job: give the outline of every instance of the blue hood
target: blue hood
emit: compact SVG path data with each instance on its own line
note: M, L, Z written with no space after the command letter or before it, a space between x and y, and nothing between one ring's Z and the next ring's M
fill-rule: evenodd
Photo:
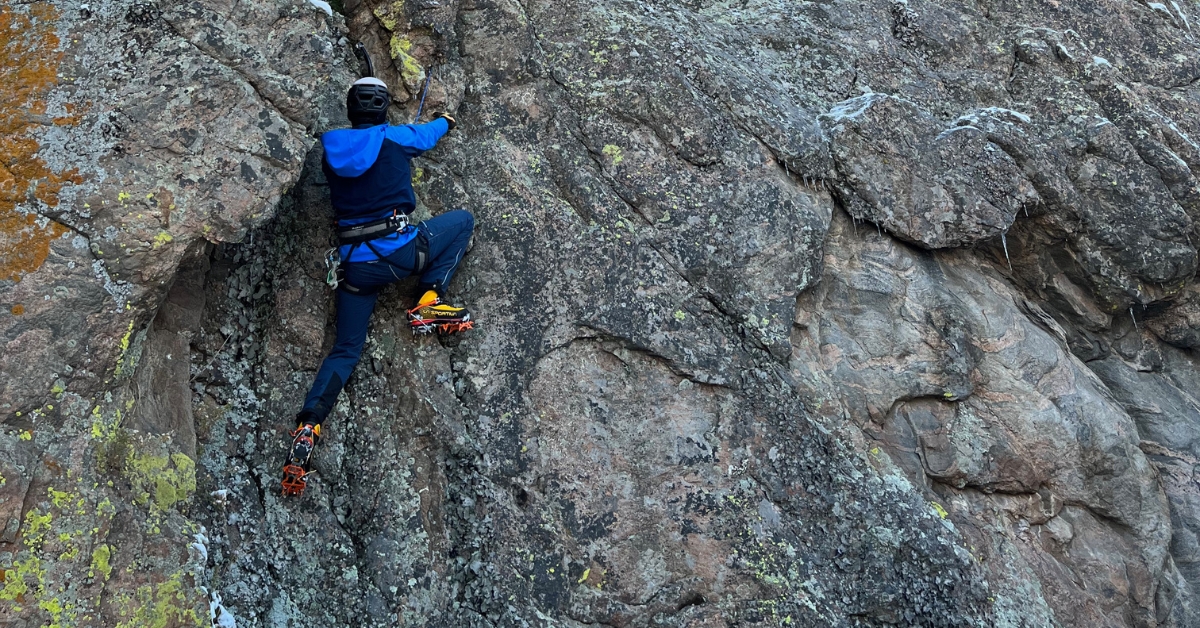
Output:
M383 143L388 125L384 124L363 129L342 129L326 132L321 137L327 163L337 175L344 177L358 177L367 171L376 161Z

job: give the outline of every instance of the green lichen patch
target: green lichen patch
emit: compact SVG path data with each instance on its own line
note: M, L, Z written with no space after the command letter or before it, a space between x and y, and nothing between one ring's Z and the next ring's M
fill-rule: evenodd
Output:
M102 576L105 582L110 578L112 570L111 562L112 554L112 547L107 544L100 544L93 550L91 563L88 576L93 577Z
M41 560L36 557L30 557L22 560L15 561L11 568L4 570L4 588L0 590L0 600L18 603L24 603L32 585L36 589L43 586L45 575L45 570L42 565Z
M125 596L120 613L122 619L115 628L166 628L170 626L194 625L200 627L206 627L195 607L199 602L200 596L190 587L184 586L182 573L176 573L168 579L155 585L146 585L139 587L133 597Z
M77 493L69 491L61 491L49 486L48 494L55 508L57 508L65 512L72 509L76 515L86 515L85 503L85 499Z
M624 157L622 149L618 146L610 144L604 146L601 153L610 159L612 165L617 166L623 161Z
M399 21L403 18L404 12L404 4L403 0L397 0L394 2L380 5L373 10L373 14L388 31L395 31L399 25Z
M152 247L156 249L173 241L173 236L169 233L165 231L160 231L154 238Z
M135 330L135 323L131 320L127 330L118 343L118 357L113 373L114 378L120 379L132 376L140 359L147 330L144 328ZM162 233L168 238L164 241L156 238L156 247L170 241L169 234Z
M22 542L28 547L40 547L44 541L47 533L53 520L53 516L50 512L42 513L35 509L27 512L25 518L22 528Z
M102 418L94 418L92 429L92 435L96 442L96 459L98 472L119 478L123 473L125 461L130 455L131 436L129 432L120 426L120 412L113 422L107 422Z
M159 455L131 450L126 459L125 472L133 487L135 503L149 506L153 512L161 513L172 509L178 504L189 499L196 489L196 479L195 464L188 456L180 453L173 453L169 455Z
M126 332L119 342L119 352L117 364L114 372L114 376L118 377L122 376L127 369L133 365L127 364L127 358L129 351L134 330L134 321L130 321Z
M78 492L49 487L46 494L50 501L29 510L25 515L20 530L20 549L10 565L0 565L2 571L0 599L9 603L17 613L41 614L42 625L52 628L64 628L78 625L79 616L88 610L88 604L73 596L69 590L74 574L82 570L85 548L92 544L100 528L94 517L112 517L111 509L89 508L84 497Z

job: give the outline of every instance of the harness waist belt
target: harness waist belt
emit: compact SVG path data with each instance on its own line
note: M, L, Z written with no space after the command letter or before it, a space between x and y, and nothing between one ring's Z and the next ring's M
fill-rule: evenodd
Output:
M338 237L341 245L349 245L360 244L402 231L408 227L409 223L407 215L399 214L386 218L338 230Z
M407 274L421 274L429 265L429 246L426 238L423 234L419 233L408 246L415 245L415 252L414 267L410 269L398 266L385 256L379 254L368 241L366 245L377 257ZM336 289L341 289L351 294L363 296L373 294L379 291L383 286L378 286L367 289L361 288L352 284L345 279L345 269L338 263L333 263L333 278L329 283ZM331 256L336 253L336 248L329 252Z

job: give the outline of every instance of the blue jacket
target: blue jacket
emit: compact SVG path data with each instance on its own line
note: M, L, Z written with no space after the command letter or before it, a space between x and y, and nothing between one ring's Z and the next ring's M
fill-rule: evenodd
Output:
M324 150L323 170L329 183L332 204L340 226L349 226L384 218L396 211L407 215L414 210L416 202L411 180L410 159L433 147L448 130L448 122L440 118L425 124L394 126L385 124L363 128L343 129L326 132L320 137ZM380 254L387 255L408 243L416 236L416 229L411 227L405 231L375 240L370 243ZM368 246L343 246L340 250L343 261L350 262L372 261L378 258Z

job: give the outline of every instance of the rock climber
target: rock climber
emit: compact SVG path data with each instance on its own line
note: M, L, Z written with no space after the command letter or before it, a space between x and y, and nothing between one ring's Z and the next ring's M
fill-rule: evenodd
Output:
M336 289L336 342L322 363L297 419L292 450L285 464L283 486L285 494L301 494L306 483L312 451L320 436L320 427L359 360L367 334L368 324L380 288L414 274L419 276L416 305L407 312L413 333L457 333L474 327L469 310L444 302L442 296L468 247L475 222L472 214L464 210L449 211L412 226L407 220L416 203L409 160L434 147L457 124L452 116L441 112L426 124L389 125L386 116L391 100L385 82L369 76L355 81L347 93L347 112L352 128L325 132L320 139L324 149L323 171L329 184L332 205L336 214L340 247L326 258L331 268L330 282Z

